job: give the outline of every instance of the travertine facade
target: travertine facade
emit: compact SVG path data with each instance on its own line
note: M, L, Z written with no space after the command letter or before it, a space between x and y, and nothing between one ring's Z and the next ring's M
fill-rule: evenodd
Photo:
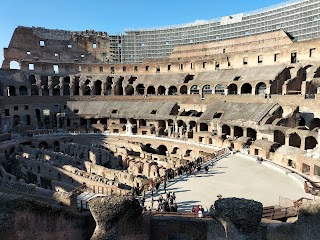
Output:
M295 42L282 30L235 39L203 44L196 44L176 47L169 59L150 60L137 64L112 63L103 58L104 52L109 56L112 50L108 34L91 31L79 32L70 32L37 28L17 27L9 45L4 52L5 59L0 72L0 100L2 136L1 158L3 163L15 157L21 165L19 176L39 185L57 189L70 190L84 183L96 192L107 193L111 191L124 195L129 187L142 187L150 179L158 179L164 176L166 169L178 167L200 156L216 154L217 148L227 148L266 158L300 173L313 180L320 180L320 167L318 149L320 120L319 101L320 46L318 39ZM20 69L14 69L14 60ZM12 178L8 172L1 175ZM96 132L92 136L83 132ZM35 135L46 133L45 137ZM172 143L172 139L180 140Z

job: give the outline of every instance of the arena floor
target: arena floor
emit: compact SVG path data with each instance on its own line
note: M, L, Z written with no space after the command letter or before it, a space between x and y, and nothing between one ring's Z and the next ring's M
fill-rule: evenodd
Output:
M211 167L207 175L202 169L201 173L195 176L183 177L168 184L167 191L174 192L176 196L176 200L178 205L178 211L191 211L192 206L199 204L208 208L212 205L217 198L217 195L220 194L224 197L237 197L257 200L265 206L275 205L279 205L279 200L282 207L285 203L284 197L292 200L296 200L302 197L313 198L313 196L305 193L302 185L287 175L257 162L242 155L236 154L220 160ZM151 205L151 200L150 195L145 202L147 207ZM162 189L153 199L157 200L159 195L165 193ZM154 208L158 205L154 203ZM287 204L291 201L287 201Z

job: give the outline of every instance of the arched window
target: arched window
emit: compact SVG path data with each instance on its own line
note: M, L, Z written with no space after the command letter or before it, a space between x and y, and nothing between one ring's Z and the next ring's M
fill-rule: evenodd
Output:
M212 90L210 85L205 85L204 87L203 85L202 92L204 94L212 94Z
M13 70L20 70L21 69L20 64L19 62L15 61L11 61L10 64L10 69Z
M192 85L194 86L191 86L190 90L190 94L199 94L199 89L197 85Z
M220 84L217 84L215 88L215 94L224 94L224 85Z

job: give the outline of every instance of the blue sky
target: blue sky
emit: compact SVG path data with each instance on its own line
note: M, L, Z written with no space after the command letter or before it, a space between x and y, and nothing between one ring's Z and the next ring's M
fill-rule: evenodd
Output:
M135 1L131 0L111 1L106 0L84 1L80 0L76 1L66 0L42 1L36 0L12 0L2 2L0 12L0 47L1 51L0 60L0 64L2 62L3 48L8 46L10 40L14 30L18 25L27 26L34 26L43 27L51 29L76 30L83 30L92 29L98 31L105 31L112 34L121 33L127 28L133 28L137 29L151 27L164 26L187 23L199 20L207 20L229 15L253 10L284 2L283 0L203 0L199 1L173 0L160 0L162 1L146 0Z

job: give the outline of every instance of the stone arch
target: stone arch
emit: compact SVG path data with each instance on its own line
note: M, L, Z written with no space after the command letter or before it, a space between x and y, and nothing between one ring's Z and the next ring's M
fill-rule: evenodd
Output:
M239 127L240 126L235 126L234 129L234 137L238 137L236 138L241 137L243 136L243 128Z
M228 125L222 125L222 134L226 136L227 135L229 135L230 137L231 129Z
M16 96L16 88L15 87L11 85L12 86L8 86L8 96Z
M146 120L144 119L139 119L139 126L146 126Z
M125 94L128 95L134 95L134 89L132 85L130 84L128 84L125 88Z
M60 78L59 76L55 76L52 78L52 82L53 90L52 92L53 96L60 96Z
M199 89L197 85L192 85L190 89L190 94L199 94Z
M43 141L39 143L38 147L41 149L48 149L48 147L49 147L47 142Z
M237 95L237 91L238 87L236 84L232 84L228 85L228 94L231 95Z
M256 95L265 94L267 93L267 87L265 83L261 82L260 82L256 85L255 89L255 93Z
M26 117L26 123L27 125L31 125L31 119L30 115L27 114Z
M178 120L177 123L178 127L184 127L185 128L186 127L186 123L182 120Z
M244 83L241 87L241 94L252 94L252 88L251 84L247 83Z
M159 86L158 89L158 95L165 95L166 89L164 86Z
M94 84L95 94L93 95L101 95L102 93L102 81L100 80L96 80Z
M20 63L17 61L10 61L10 69L13 70L20 70L21 68Z
M168 95L175 95L177 92L177 88L174 86L170 86L168 91Z
M53 150L59 152L60 150L60 145L59 141L55 141L53 144Z
M225 91L224 92L225 88L223 84L217 84L215 87L215 94L222 94L223 95Z
M200 131L208 131L208 124L206 123L200 123Z
M122 84L124 79L125 78L121 77L117 80L115 87L114 88L114 95L123 95L123 89Z
M301 140L300 136L296 133L291 133L289 136L289 146L291 146L295 147L300 148L301 144Z
M315 118L311 120L309 129L312 130L316 128L320 128L320 119L319 118Z
M88 78L85 82L84 86L83 87L83 95L88 95L86 96L91 95L91 90L90 86L91 82Z
M147 89L147 94L151 95L155 95L155 90L154 86L149 86Z
M13 127L14 127L20 124L20 116L18 115L14 115L13 118L13 124L12 122Z
M212 90L211 86L207 84L208 85L204 85L202 89L202 93L203 95L208 94L212 94Z
M184 156L184 157L188 157L192 155L191 154L192 150L191 149L187 149L189 150L186 150L186 152Z
M144 95L145 89L145 88L144 84L138 84L136 88L136 91L138 95Z
M313 136L309 136L305 138L305 150L309 149L313 149L317 146L318 142Z
M195 121L190 121L189 124L189 129L192 130L197 127L197 125Z
M19 95L22 96L27 96L28 94L28 90L26 86L20 86L19 89Z
M73 95L79 95L80 93L80 85L79 80L80 78L79 77L75 77L74 80L74 87L73 92L74 90Z
M253 128L248 128L247 131L247 137L249 137L252 141L256 140L257 136L257 134L256 130L252 129Z
M178 147L174 147L171 153L172 154L177 154L177 151L180 149Z
M278 130L275 130L274 133L274 142L276 142L280 144L281 145L285 145L285 134L282 132Z
M39 95L39 92L35 76L34 75L30 75L29 77L29 81L31 86L31 95Z
M70 85L71 81L69 76L67 76L63 78L63 95L66 96L70 95Z
M159 155L163 155L166 156L166 152L168 151L167 147L165 145L161 145L157 148L157 152Z
M188 86L184 85L180 87L180 94L187 94L188 92L187 91L187 87Z

